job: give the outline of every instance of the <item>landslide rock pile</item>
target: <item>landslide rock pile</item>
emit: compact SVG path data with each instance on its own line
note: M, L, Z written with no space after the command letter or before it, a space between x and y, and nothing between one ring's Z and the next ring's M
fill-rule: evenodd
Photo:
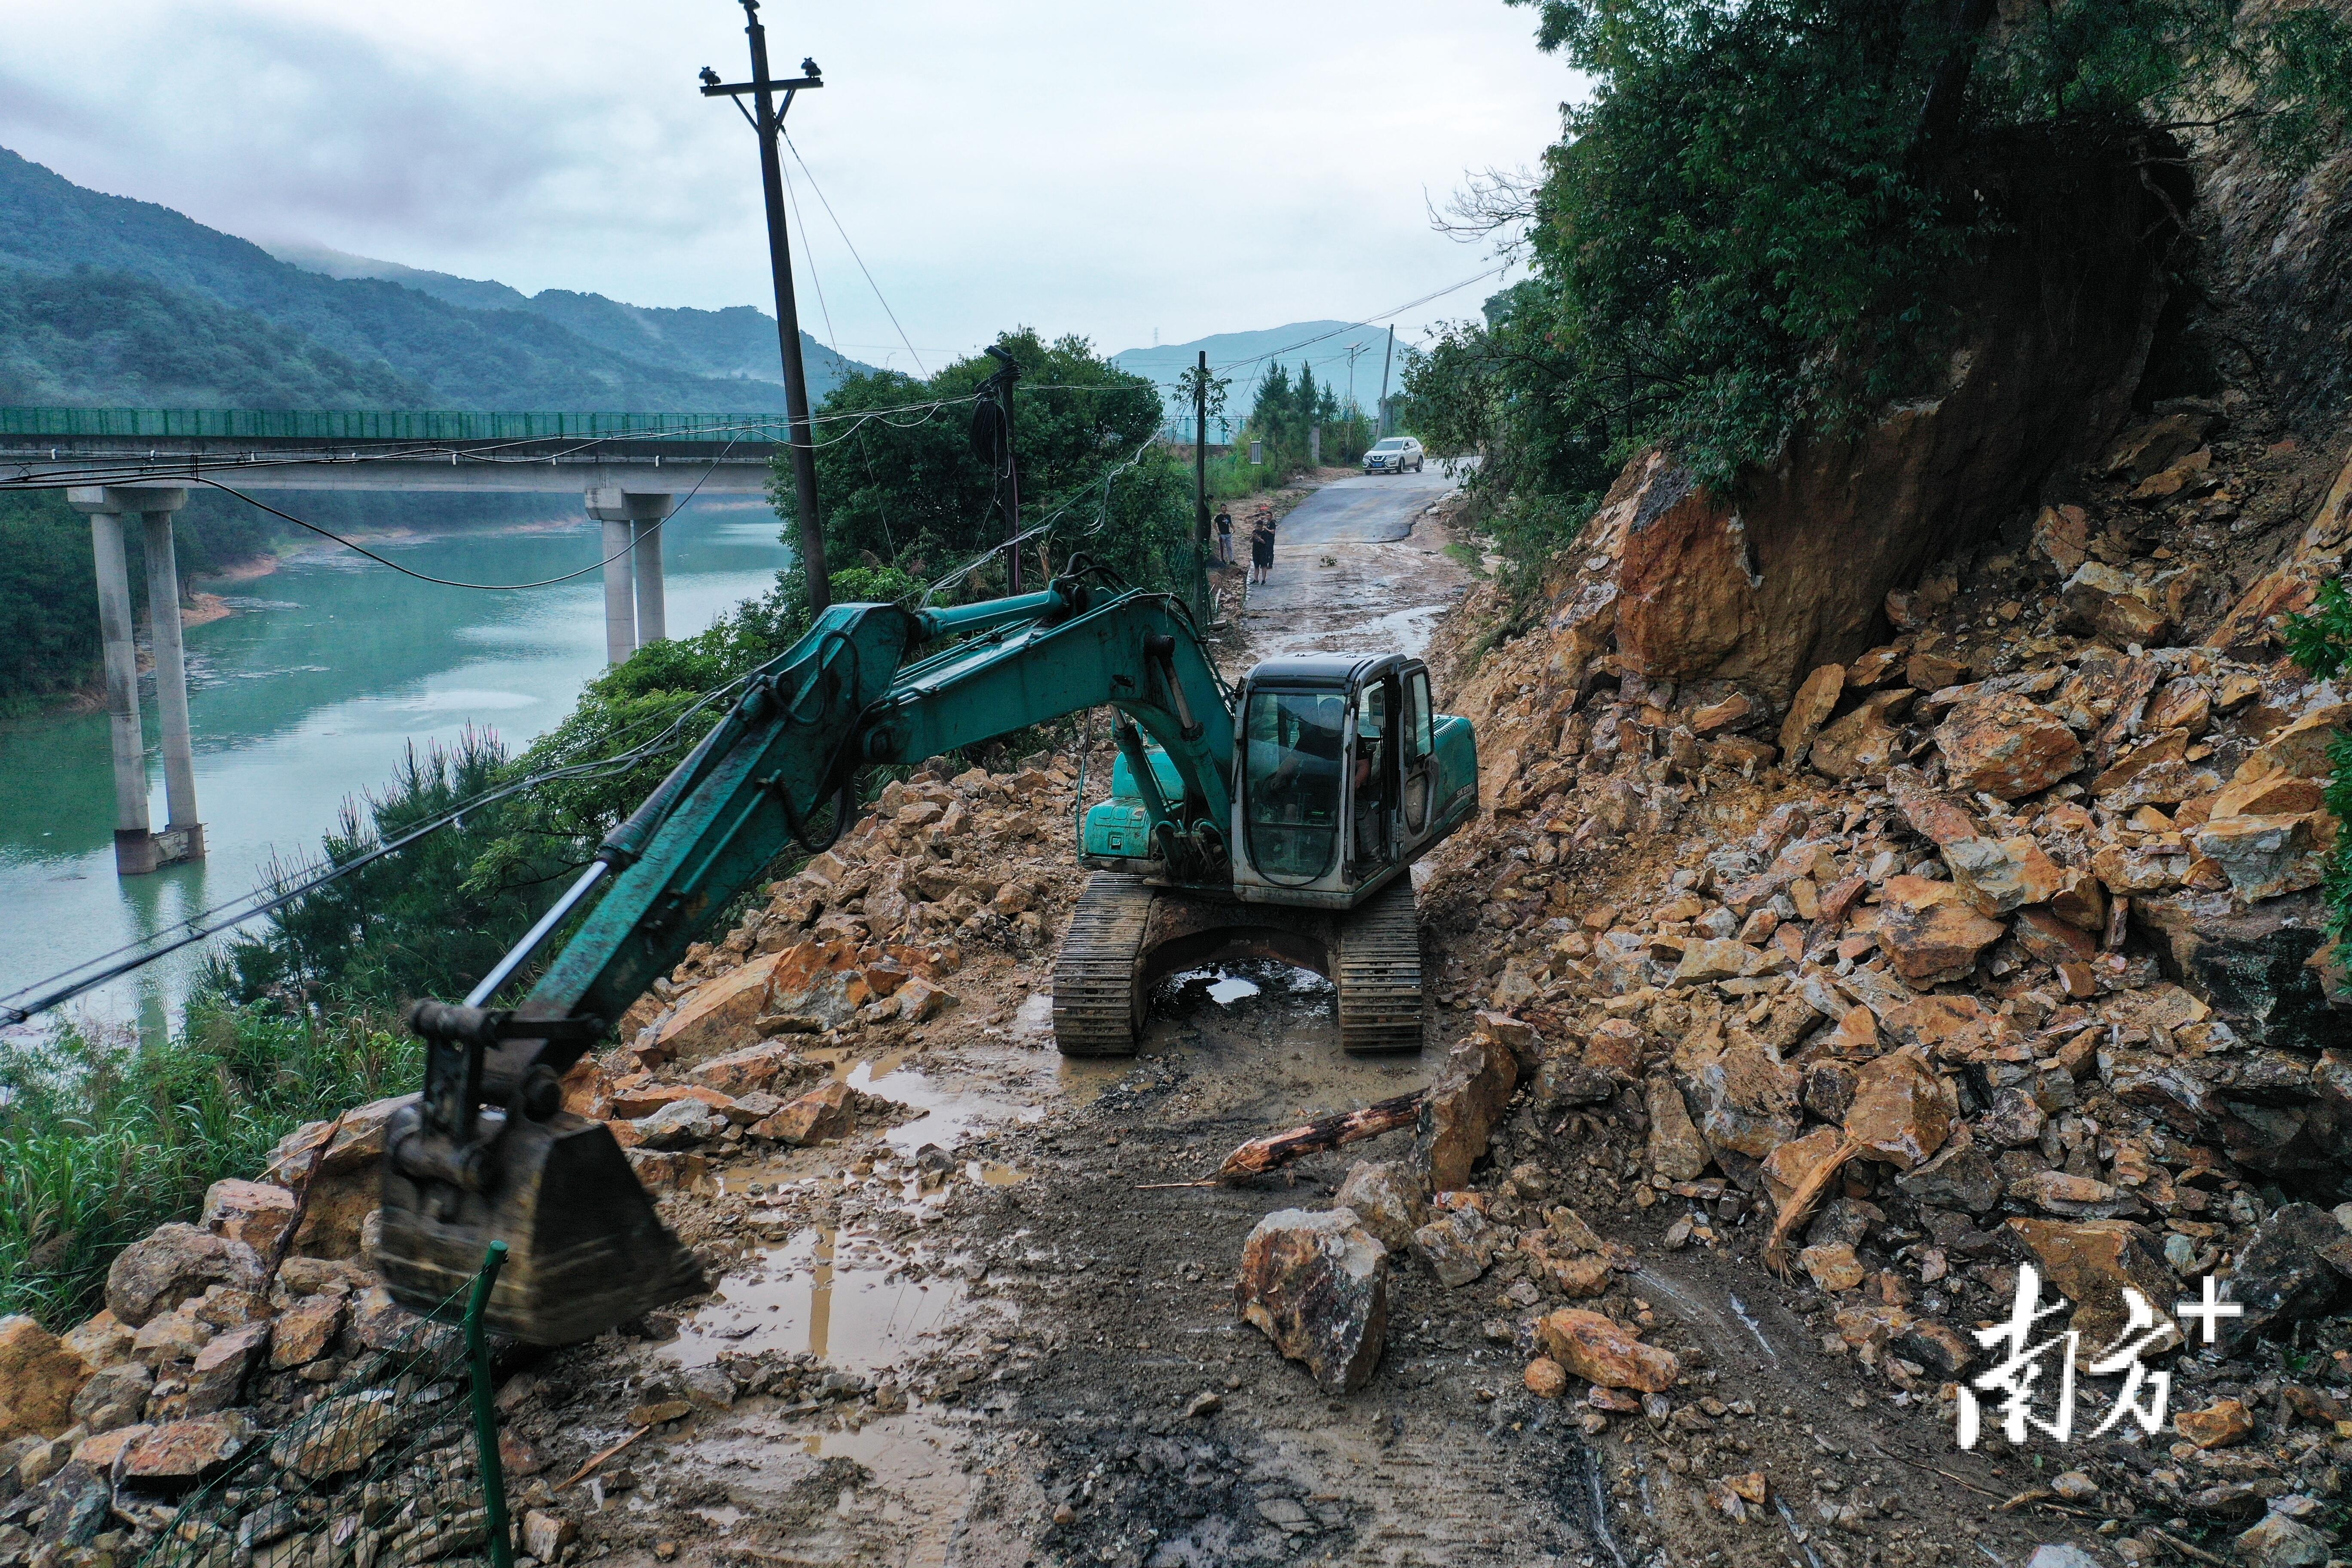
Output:
M2125 433L2072 503L2037 508L2000 537L1886 598L1887 638L1782 688L1712 673L1689 639L1739 617L1654 578L1643 605L1627 577L1657 466L1637 461L1549 590L1543 624L1486 656L1460 705L1480 723L1487 814L1448 846L1425 896L1447 951L1442 1002L1503 1014L1542 1043L1478 1200L1510 1221L1488 1258L1577 1224L1557 1200L1673 1213L1662 1243L1765 1253L1811 1295L1822 1342L1895 1401L1952 1408L1982 1359L1975 1331L2010 1317L2021 1264L2072 1302L2087 1358L2118 1339L2127 1284L2156 1306L2155 1353L2183 1342L2172 1306L2210 1273L2244 1310L2210 1354L2173 1360L2178 1431L2080 1481L2109 1500L2249 1523L2285 1535L2347 1483L2343 1326L2320 1321L2351 1279L2352 1049L2346 975L2316 889L2340 826L2320 807L2329 744L2352 726L2352 701L2280 658L2276 616L2338 564L2352 532L2352 464L2326 484L2291 442L2267 441L2243 405L2173 406ZM1639 1321L1622 1282L1565 1275L1549 1261L1522 1277L1528 1311L1591 1293L1622 1328ZM1536 1329L1549 1353L1528 1382L1564 1391L1567 1339ZM2242 1428L2197 1413L2233 1399L2249 1414Z
M948 981L978 952L1036 955L1085 880L1071 848L1079 780L1064 760L1040 755L1012 774L973 768L950 778L941 763L885 786L873 809L791 878L771 888L766 902L717 943L698 943L623 1017L624 1048L580 1064L566 1080L566 1109L607 1120L649 1191L688 1187L707 1170L709 1152L761 1144L807 1145L846 1137L863 1118L870 1125L899 1110L832 1079L830 1063L807 1055L855 1043L898 1043L957 1004Z

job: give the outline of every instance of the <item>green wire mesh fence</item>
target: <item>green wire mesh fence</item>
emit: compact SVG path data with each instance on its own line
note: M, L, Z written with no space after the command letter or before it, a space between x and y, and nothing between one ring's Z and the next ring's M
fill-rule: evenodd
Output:
M221 1473L180 1500L175 1510L151 1506L145 1521L161 1529L136 1568L401 1568L404 1564L481 1563L509 1568L511 1553L482 1309L505 1256L504 1243L494 1243L477 1280L410 1325L393 1343L354 1363L341 1382L275 1431L257 1436ZM136 1519L138 1503L118 1499L116 1511Z

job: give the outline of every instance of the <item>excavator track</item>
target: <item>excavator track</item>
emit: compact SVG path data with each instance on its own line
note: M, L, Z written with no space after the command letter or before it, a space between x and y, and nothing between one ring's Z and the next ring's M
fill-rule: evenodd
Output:
M1099 871L1091 876L1073 914L1055 965L1052 1015L1057 1048L1066 1057L1129 1056L1136 1051L1145 1006L1144 943L1155 900L1155 890L1135 877Z
M1421 941L1414 892L1409 874L1404 873L1346 918L1339 932L1335 975L1341 1045L1349 1054L1419 1051L1423 1043L1423 971Z

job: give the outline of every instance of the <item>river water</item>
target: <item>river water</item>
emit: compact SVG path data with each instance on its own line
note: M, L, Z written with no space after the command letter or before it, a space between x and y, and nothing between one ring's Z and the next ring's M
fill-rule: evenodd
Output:
M549 588L501 595L429 585L341 550L302 554L257 580L195 585L225 594L239 613L186 632L197 795L209 858L143 878L118 879L112 868L110 753L106 714L58 714L0 727L0 994L28 984L249 890L272 862L311 859L346 798L384 784L408 744L447 743L469 724L493 731L515 751L563 718L583 684L604 668L601 574ZM667 629L674 637L698 633L744 599L765 593L789 558L773 513L760 503L701 502L664 528ZM476 583L527 582L580 569L600 559L601 531L587 521L461 533L370 547L415 571ZM192 948L68 1005L89 1026L153 1034L173 1016L203 958ZM152 682L143 682L152 821L165 821Z

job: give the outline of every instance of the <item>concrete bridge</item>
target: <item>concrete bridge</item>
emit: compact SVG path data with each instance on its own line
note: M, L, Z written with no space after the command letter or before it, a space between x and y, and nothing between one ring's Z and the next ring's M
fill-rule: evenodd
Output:
M616 414L0 408L0 488L57 488L90 520L113 755L117 872L133 876L205 856L188 721L173 517L207 478L245 491L484 491L580 493L587 515L602 524L607 654L613 663L667 635L659 529L684 496L765 494L772 458L785 437L783 416L761 414ZM161 721L168 820L159 833L150 820L124 528L133 515L144 530L151 645Z

